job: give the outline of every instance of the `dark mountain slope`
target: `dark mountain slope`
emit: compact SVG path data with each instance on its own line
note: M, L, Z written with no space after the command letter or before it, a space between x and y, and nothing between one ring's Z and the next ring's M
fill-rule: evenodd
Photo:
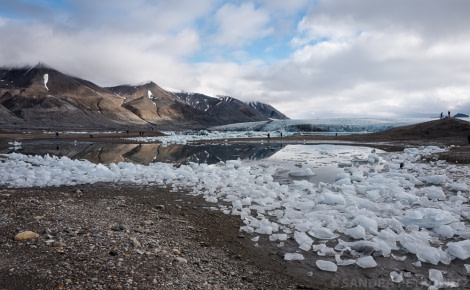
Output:
M92 128L113 127L127 125L143 125L147 123L128 110L122 107L123 99L116 96L111 92L85 80L65 75L53 69L42 66L37 66L32 68L6 69L0 70L0 104L17 117L22 119L27 126L40 128L49 127L79 127Z
M248 122L261 121L267 120L269 118L276 118L287 119L286 116L276 110L271 106L260 103L247 104L229 96L221 96L217 98L210 97L206 95L194 93L176 93L174 94L194 108L205 112L218 121L219 124L224 124Z

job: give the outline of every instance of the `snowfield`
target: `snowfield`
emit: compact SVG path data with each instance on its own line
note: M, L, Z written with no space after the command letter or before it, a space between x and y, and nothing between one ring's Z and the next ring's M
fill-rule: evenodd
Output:
M227 214L240 216L244 224L240 230L256 236L268 234L269 240L281 247L288 238L293 238L298 245L298 249L285 254L285 260L304 260L304 252L311 251L324 258L317 260L317 267L325 271L337 271L339 266L343 267L354 264L364 268L377 267L374 256L379 255L393 259L407 259L393 252L399 250L413 254L416 260L414 265L419 266L421 262L436 265L440 263L447 265L458 259L465 260L470 258L470 207L469 203L470 169L469 165L449 164L443 161L420 162L424 156L447 149L432 146L406 149L398 153L369 152L362 155L344 155L349 159L336 164L341 171L332 183L310 182L308 178L320 172L323 167L292 169L274 158L270 160L250 161L232 160L212 165L192 163L178 167L164 163L153 163L148 166L126 163L104 165L82 160L72 160L66 157L30 156L15 153L0 155L0 187L42 187L102 182L127 183L146 185L170 186L176 189L185 189L194 195L201 195L216 208ZM309 155L312 145L288 145L281 151L295 148ZM276 178L280 173L298 177L289 183L282 183ZM336 154L333 145L322 145L321 155ZM400 273L392 272L391 279L398 284L403 278ZM443 282L433 271L432 276L439 283ZM323 241L333 242L334 246L328 247ZM355 259L344 259L345 254ZM465 273L470 267L466 265Z

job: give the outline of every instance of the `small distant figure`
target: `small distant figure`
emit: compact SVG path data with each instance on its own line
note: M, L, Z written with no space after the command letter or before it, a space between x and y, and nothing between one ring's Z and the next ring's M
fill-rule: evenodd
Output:
M270 138L270 133L268 133L267 135L268 141Z
M93 136L94 135L90 134L90 138L93 138Z
M403 169L404 165L404 163L402 161L400 164L400 169Z
M126 130L126 133L129 134L129 130Z
M448 118L450 118L451 117L450 112L449 110L448 112Z
M281 139L283 135L282 131L281 130L280 135Z
M59 138L59 133L60 132L56 131L56 136L55 134L56 138Z
M441 112L440 117L440 119L443 119L443 112Z

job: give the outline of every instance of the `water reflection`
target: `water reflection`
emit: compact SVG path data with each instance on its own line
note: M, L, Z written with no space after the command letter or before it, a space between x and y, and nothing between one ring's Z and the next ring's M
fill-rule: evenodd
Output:
M66 156L72 159L85 159L94 163L111 164L109 163L128 162L147 165L153 162L163 162L179 165L191 162L213 164L222 161L238 159L245 160L257 160L266 158L274 154L282 148L282 144L224 144L192 145L171 144L163 147L162 144L127 144L105 143L89 143L65 142L52 144L48 144L39 142L30 142L28 143L23 143L20 148L5 148L0 150L0 153L8 153L15 152L30 155L45 155Z

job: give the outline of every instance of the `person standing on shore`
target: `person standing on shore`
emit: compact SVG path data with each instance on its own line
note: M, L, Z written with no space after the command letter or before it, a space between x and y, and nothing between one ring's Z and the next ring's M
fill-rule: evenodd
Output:
M450 115L450 111L448 111L448 118L452 117Z

